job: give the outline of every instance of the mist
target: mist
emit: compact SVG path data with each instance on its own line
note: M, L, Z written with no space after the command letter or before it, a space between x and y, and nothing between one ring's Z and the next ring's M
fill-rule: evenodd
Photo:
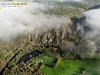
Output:
M61 23L66 23L67 21L67 17L65 16L58 16L46 14L44 14L45 9L46 10L48 10L49 7L46 4L34 2L28 2L28 4L21 7L2 7L2 9L0 11L0 39L3 40L7 40L15 37L19 34L27 32L32 33L38 32L42 32L48 29L50 29L56 27L57 25L61 25Z
M70 1L77 2L84 1L82 0L47 0L50 1L55 1L62 2L66 2ZM37 0L40 1L48 1L46 0Z
M72 1L79 2L84 0L6 0L6 1L26 1L30 2L31 1L56 1L63 2ZM3 0L0 1L5 1Z
M99 43L100 39L100 16L99 18L100 14L100 9L99 8L95 8L95 9L88 10L82 13L82 17L78 23L77 24L77 31L79 35L79 36L83 37L83 41L84 40L82 44L81 45L82 49L81 52L83 50L84 51L90 56L92 57L93 56L98 52L100 52L100 41Z

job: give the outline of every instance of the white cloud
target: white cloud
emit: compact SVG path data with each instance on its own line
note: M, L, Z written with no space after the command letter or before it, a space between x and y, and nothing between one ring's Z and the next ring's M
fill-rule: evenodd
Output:
M99 30L100 30L100 16L99 18L100 14L100 9L92 9L94 10L90 10L83 13L83 17L84 15L86 17L86 21L87 25L93 29L94 31L94 29Z
M55 1L83 1L81 0L52 0Z
M29 1L27 2L32 1L54 1L65 2L70 1L79 2L84 0L11 0L14 1ZM2 0L0 1L4 1L6 0ZM8 1L9 1L10 0L8 0Z
M82 0L47 0L50 1L54 1L65 2L72 1L77 2L84 1ZM37 0L40 1L48 1L46 0Z
M77 30L79 31L80 35L82 35L84 40L86 41L82 42L86 44L82 44L84 50L89 51L89 55L94 55L96 51L100 51L100 46L99 48L100 44L100 41L99 43L100 39L100 9L93 9L89 10L85 12L82 13L84 14L82 14L84 18L82 19L81 19L80 23L77 24ZM87 49L84 48L87 47Z
M40 10L47 10L45 4L33 3L28 3L28 5L27 6L19 7L2 7L2 9L0 11L0 39L11 39L13 37L17 36L17 35L26 31L26 32L30 32L35 33L35 31L36 31L40 32L46 30L44 29L49 29L55 27L63 22L66 22L66 17L62 16L60 17L54 16L56 15L52 15L42 14L44 13Z

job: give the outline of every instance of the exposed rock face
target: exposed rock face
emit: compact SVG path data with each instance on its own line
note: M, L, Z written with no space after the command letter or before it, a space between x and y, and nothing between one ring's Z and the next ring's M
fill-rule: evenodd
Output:
M39 42L43 44L49 45L50 44L55 45L53 44L58 45L63 44L67 42L72 42L70 41L78 42L78 37L75 30L75 27L73 26L71 21L69 21L69 23L62 25L58 25L57 27L50 30L46 32L42 33L35 34L36 40L37 38Z

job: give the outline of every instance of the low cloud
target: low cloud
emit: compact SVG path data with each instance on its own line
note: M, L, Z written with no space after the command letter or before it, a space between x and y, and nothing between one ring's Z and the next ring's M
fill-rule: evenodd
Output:
M84 1L82 0L47 0L50 1L56 1L63 2L72 1L77 2ZM47 1L45 0L37 0L40 1Z
M68 2L66 1L70 1L79 2L84 0L56 0L61 2L64 1Z
M77 22L77 28L79 35L83 37L84 41L82 45L81 46L84 50L85 51L91 56L95 55L96 52L100 52L100 46L99 48L100 44L100 41L99 43L100 39L100 16L99 18L100 14L100 9L98 8L94 8L96 9L92 9L85 12L83 12L82 16L83 16L80 20L78 24Z
M47 1L45 2L49 1L53 1L66 2L70 1L79 2L84 0L16 0L19 1L26 1L30 2L35 1ZM7 0L8 1L17 1L15 0ZM5 0L1 0L1 1L5 1Z
M2 9L0 11L0 39L2 40L11 39L12 37L16 37L17 35L21 33L28 32L35 33L36 31L41 32L47 29L50 29L57 26L58 25L62 23L67 22L67 18L63 16L58 17L54 15L50 15L44 14L43 10L44 11L49 9L45 8L48 7L44 4L40 3L35 3L29 2L28 5L20 7L2 7Z

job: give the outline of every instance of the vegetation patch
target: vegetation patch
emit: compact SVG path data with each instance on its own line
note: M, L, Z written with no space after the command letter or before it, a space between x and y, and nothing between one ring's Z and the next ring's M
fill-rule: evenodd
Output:
M61 60L58 65L56 69L55 68L47 67L49 66L45 66L41 69L41 73L42 72L49 75L96 75L94 74L99 75L100 74L97 70L98 66L98 62L100 61L96 60L98 61L89 60L91 61L85 61L81 62L83 61L68 60Z
M37 65L41 62L44 62L46 66L47 64L48 66L51 65L55 64L54 61L55 59L48 56L43 55L43 56L40 57L35 59L36 60L31 60L33 61L29 64L30 66ZM34 59L34 58L33 57L33 59Z

